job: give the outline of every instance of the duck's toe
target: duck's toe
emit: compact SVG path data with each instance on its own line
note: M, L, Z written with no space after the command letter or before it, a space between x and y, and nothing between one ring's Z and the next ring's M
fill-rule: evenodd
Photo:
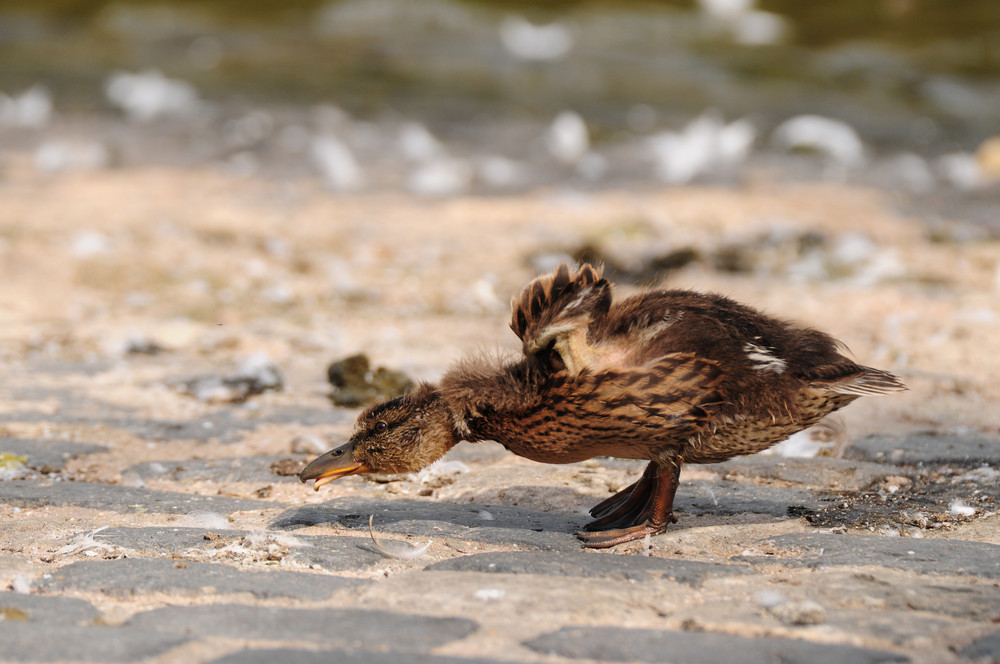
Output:
M584 530L590 532L595 532L619 529L640 525L648 520L650 514L649 495L632 495L616 506L613 510L605 512L602 516L586 524Z
M583 541L585 548L609 548L627 542L642 539L646 537L660 534L666 531L667 527L666 523L659 525L647 521L639 525L623 528L591 532L577 532L577 537Z

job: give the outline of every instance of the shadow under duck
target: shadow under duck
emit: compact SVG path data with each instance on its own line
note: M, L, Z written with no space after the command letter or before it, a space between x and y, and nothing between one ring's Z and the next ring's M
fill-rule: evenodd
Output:
M663 532L675 518L671 510L683 463L710 463L759 452L812 425L861 396L886 394L907 389L894 374L857 364L840 353L841 346L829 335L766 315L723 296L683 290L649 290L613 302L610 284L597 268L584 264L574 272L566 265L532 282L512 302L512 329L522 341L524 354L506 362L479 357L459 361L437 384L423 383L409 394L371 406L359 416L349 442L315 459L300 474L301 481L315 480L315 487L351 474L414 472L432 463L460 441L494 440L519 456L544 463L573 463L602 455L651 461L638 481L592 508L593 519L578 536L591 548L604 548Z

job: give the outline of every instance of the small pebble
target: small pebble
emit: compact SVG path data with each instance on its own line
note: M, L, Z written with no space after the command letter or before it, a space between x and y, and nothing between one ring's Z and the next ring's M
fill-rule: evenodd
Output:
M305 467L305 459L294 459L286 458L273 462L270 466L271 471L280 476L294 476L299 474Z
M493 601L501 599L505 596L505 590L494 588L483 588L476 591L474 596L477 599L485 601Z
M768 608L769 612L786 625L808 625L821 624L826 621L826 611L822 606L811 600L784 602Z
M290 452L298 454L323 454L334 446L318 436L310 434L302 434L294 437L290 443Z

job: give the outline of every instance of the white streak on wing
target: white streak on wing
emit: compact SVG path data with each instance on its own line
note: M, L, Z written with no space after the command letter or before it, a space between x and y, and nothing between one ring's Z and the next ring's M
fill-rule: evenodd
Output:
M787 366L784 360L776 356L768 349L752 343L748 343L743 347L749 360L754 363L754 368L763 371L771 371L777 374L783 373Z
M681 316L671 316L669 311L661 317L652 321L648 321L646 325L640 329L638 324L633 326L633 330L640 332L639 345L645 344L649 343L677 321Z
M583 303L586 297L592 289L592 287L587 287L580 291L580 292L575 299L563 308L563 311L568 311L580 307Z

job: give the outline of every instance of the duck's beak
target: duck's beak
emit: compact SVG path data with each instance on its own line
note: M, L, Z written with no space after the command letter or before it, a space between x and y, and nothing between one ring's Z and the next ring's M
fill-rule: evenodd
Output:
M322 485L341 477L361 473L371 472L371 468L365 464L354 460L354 443L350 442L320 456L307 465L299 475L301 481L315 480L314 489L318 490Z

